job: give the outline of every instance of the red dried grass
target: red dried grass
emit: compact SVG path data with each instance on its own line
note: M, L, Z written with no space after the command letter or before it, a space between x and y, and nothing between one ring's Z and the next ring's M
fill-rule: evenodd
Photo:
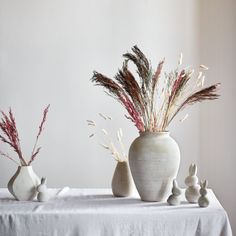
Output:
M27 163L26 159L23 156L21 148L19 136L18 131L16 125L15 119L12 112L11 107L9 110L8 115L2 111L1 110L2 117L0 123L0 130L2 134L0 132L0 141L9 145L17 154L20 161L20 165L25 166L26 166L30 165L40 151L41 147L37 148L37 144L44 127L43 127L47 117L48 110L50 105L48 105L44 110L43 114L43 118L40 124L39 129L30 159ZM0 150L0 155L5 157L17 163L14 158L13 158L7 154L1 151Z

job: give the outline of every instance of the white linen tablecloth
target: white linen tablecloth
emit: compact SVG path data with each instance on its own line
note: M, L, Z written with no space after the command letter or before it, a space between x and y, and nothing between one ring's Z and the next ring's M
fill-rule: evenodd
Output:
M53 196L49 202L41 203L36 201L30 202L20 202L13 199L6 189L0 189L0 236L66 236L83 235L95 236L99 235L106 236L124 236L128 235L141 236L204 236L231 236L232 234L227 214L220 204L211 190L209 190L208 196L210 200L210 204L208 208L201 208L196 204L190 204L184 201L178 206L170 206L166 203L142 202L138 197L126 198L114 198L109 189L69 189L61 191L57 189L51 189L50 192Z

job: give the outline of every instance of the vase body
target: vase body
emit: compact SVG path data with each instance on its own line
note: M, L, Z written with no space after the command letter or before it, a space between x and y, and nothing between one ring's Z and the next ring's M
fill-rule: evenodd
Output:
M155 133L147 132L142 132L139 137L134 140L130 147L129 154L129 160L131 172L137 189L142 200L145 201L165 201L171 193L172 183L174 178L176 178L178 172L180 161L180 151L178 145L173 138L170 137L169 132L159 132Z
M130 170L128 161L125 161L121 162L117 162L117 163L114 174L112 180L112 191L114 196L117 197L126 197L131 196L134 190L134 184Z
M20 201L24 201L33 200L35 197L37 193L37 187L40 183L40 179L38 177L34 172L32 168L32 166L19 166L16 172L12 178L10 180L8 184L8 189L11 194L18 200Z

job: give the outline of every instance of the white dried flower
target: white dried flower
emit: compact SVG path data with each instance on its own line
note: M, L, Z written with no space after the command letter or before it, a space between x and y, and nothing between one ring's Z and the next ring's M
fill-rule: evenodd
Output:
M200 68L204 70L208 70L209 68L206 66L202 64L201 63Z
M98 114L102 117L102 118L106 120L107 119L106 116L101 113Z
M182 66L183 55L181 51L178 62L179 67L181 64Z
M205 80L205 76L203 76L201 82L201 87L205 86L204 85Z
M95 122L92 120L86 120L88 124L94 124L95 126Z
M199 78L197 82L197 87L203 87L204 85L205 80L205 76L203 76Z
M193 75L194 71L194 69L191 69L189 73L189 77L191 77Z
M199 80L202 76L203 72L202 74L202 71L199 71L197 79Z
M102 132L106 135L108 135L108 133L105 129L101 129Z
M182 122L186 120L189 116L187 113L181 120L180 118L180 122Z
M101 146L106 149L109 150L109 146L108 146L104 144L102 144L100 143Z
M121 142L121 138L119 130L117 132L117 138L119 142Z
M119 129L120 137L123 137L123 131L120 127Z
M91 126L97 126L93 123L89 123L86 125Z

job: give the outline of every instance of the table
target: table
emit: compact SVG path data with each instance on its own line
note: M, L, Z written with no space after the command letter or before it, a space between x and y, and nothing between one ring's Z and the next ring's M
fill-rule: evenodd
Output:
M30 202L20 202L13 199L6 189L0 189L0 236L13 236L17 235L22 236L64 236L85 235L94 236L98 235L107 236L127 236L125 235L144 236L154 235L161 236L193 236L231 236L232 234L227 214L215 196L212 190L209 190L208 196L210 200L210 204L208 208L199 208L197 204L189 204L185 201L179 206L170 206L166 203L142 202L138 197L126 198L114 198L111 193L111 189L73 189L66 188L62 189L50 189L51 200L45 203L41 203L36 201Z

